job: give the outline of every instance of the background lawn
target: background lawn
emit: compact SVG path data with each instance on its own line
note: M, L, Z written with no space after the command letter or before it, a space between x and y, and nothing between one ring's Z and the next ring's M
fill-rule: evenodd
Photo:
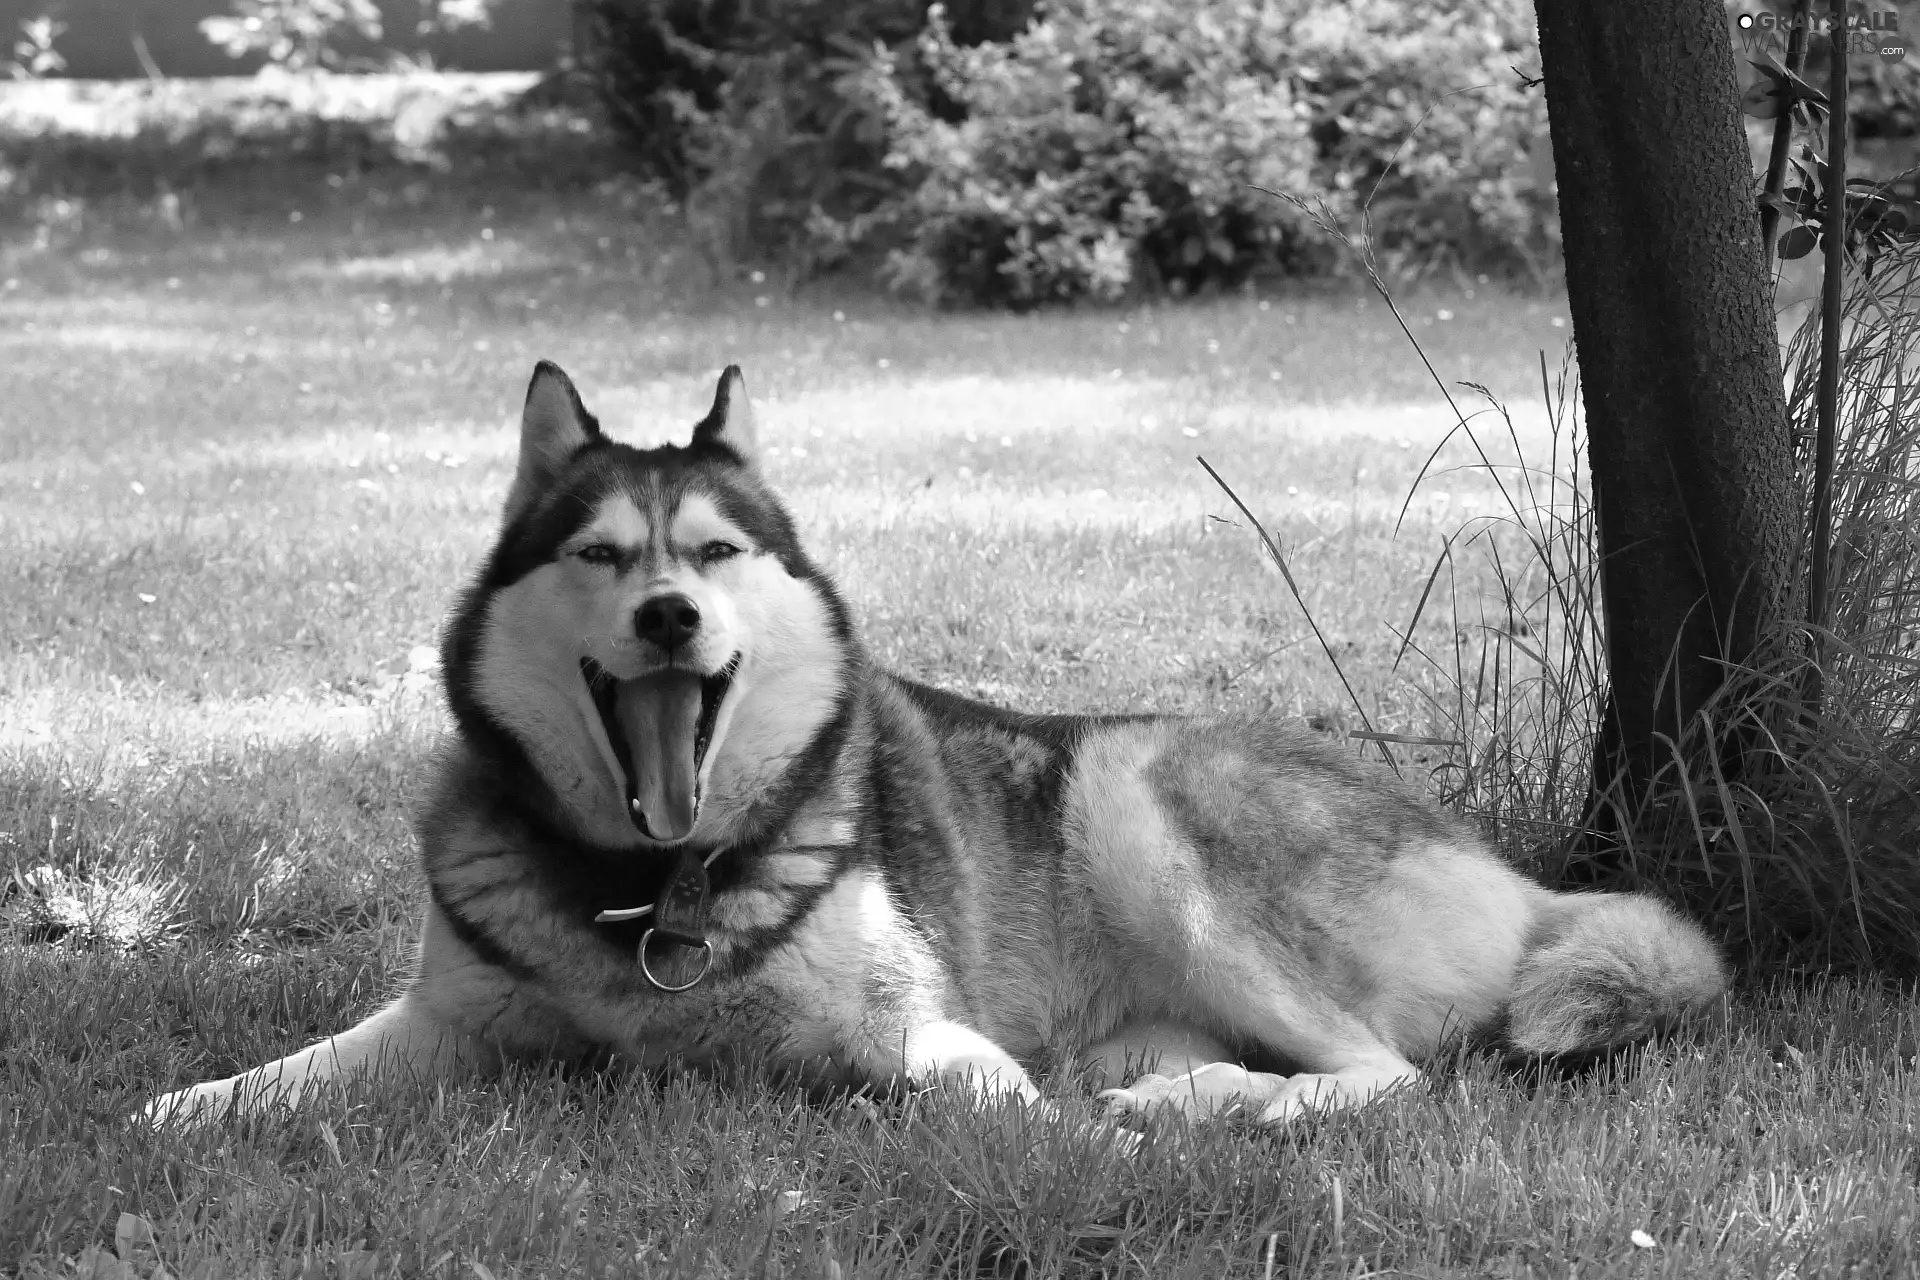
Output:
M1407 504L1414 476L1453 418L1382 304L1335 291L1026 317L947 315L767 281L716 291L667 216L622 184L564 195L341 182L231 191L218 208L72 205L0 253L0 874L0 1268L14 1275L550 1275L1743 1276L1912 1274L1917 1265L1914 1002L1846 986L1747 992L1727 1033L1642 1051L1619 1069L1566 1080L1515 1081L1477 1057L1441 1065L1431 1088L1285 1135L1169 1128L1132 1161L1108 1158L1091 1128L1039 1129L1014 1110L983 1115L931 1096L904 1107L815 1101L763 1082L656 1081L632 1072L521 1074L485 1087L348 1093L296 1117L190 1135L140 1133L121 1118L152 1093L257 1064L364 1016L404 972L419 894L407 821L443 722L428 651L444 611L485 548L508 479L518 401L537 357L560 360L611 432L636 443L685 436L725 363L742 363L761 419L768 469L884 662L960 692L1046 710L1270 710L1339 731L1358 719L1285 586L1193 455L1206 454L1283 542L1304 594L1377 730L1431 734L1463 653L1508 612L1467 558L1455 593L1422 614L1418 655L1394 663L1443 538L1498 505L1494 482L1457 446ZM1478 288L1401 301L1441 376L1481 383L1511 404L1527 457L1547 457L1540 353L1557 370L1567 334L1562 303ZM1447 762L1431 747L1401 755L1419 775Z

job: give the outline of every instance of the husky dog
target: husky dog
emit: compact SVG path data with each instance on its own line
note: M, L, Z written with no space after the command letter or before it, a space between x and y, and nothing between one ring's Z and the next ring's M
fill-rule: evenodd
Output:
M1465 1036L1492 1037L1516 1055L1585 1055L1614 1049L1715 1004L1726 983L1722 959L1698 927L1650 897L1549 892L1506 866L1465 827L1351 758L1274 719L1040 715L988 706L879 670L862 649L841 596L800 545L791 518L758 469L754 428L739 369L730 367L687 446L639 450L608 439L559 368L543 362L533 375L498 540L455 610L444 643L444 677L458 732L442 757L418 828L429 892L415 976L400 997L352 1029L253 1071L163 1096L146 1110L155 1119L297 1101L323 1082L350 1074L487 1069L510 1057L616 1052L651 1063L757 1056L817 1082L955 1084L1037 1100L1029 1067L1074 1065L1105 1084L1112 1113L1227 1112L1272 1126L1310 1109L1352 1106L1420 1078L1415 1064Z

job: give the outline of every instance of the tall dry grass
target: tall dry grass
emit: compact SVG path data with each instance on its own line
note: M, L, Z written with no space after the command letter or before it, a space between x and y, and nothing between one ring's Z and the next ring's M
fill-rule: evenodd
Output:
M1584 478L1581 418L1566 366L1542 388L1554 445L1547 459L1525 459L1510 411L1498 402L1459 423L1482 467L1498 478L1506 509L1464 527L1447 543L1407 630L1406 654L1437 676L1433 738L1455 744L1435 777L1444 796L1488 821L1508 848L1556 881L1649 888L1711 919L1750 971L1920 973L1920 424L1920 247L1908 243L1849 281L1842 321L1841 391L1828 625L1817 632L1790 618L1771 662L1733 673L1681 741L1664 740L1668 758L1645 792L1629 795L1618 778L1597 786L1592 764L1607 690L1597 531ZM1784 352L1805 507L1813 503L1812 415L1821 341L1817 312L1799 327ZM1615 810L1606 826L1620 844L1596 861L1592 828L1606 806ZM1467 576L1495 582L1493 596L1458 591L1463 557L1475 559ZM1435 612L1451 621L1451 652L1429 642ZM1811 550L1808 520L1799 552L1804 573Z
M1815 402L1822 369L1822 313L1811 309L1783 352L1802 506L1797 567L1811 579L1817 501L1832 503L1823 626L1788 616L1756 649L1767 661L1733 671L1678 740L1662 738L1667 762L1642 789L1595 773L1596 751L1609 694L1598 529L1582 467L1586 448L1569 350L1556 380L1541 372L1550 454L1529 458L1509 409L1481 385L1461 384L1488 404L1485 412L1467 413L1394 303L1364 206L1358 231L1348 230L1324 203L1272 190L1350 254L1359 273L1384 301L1453 413L1476 466L1495 482L1505 509L1467 522L1445 544L1403 633L1401 658L1414 657L1413 683L1433 712L1430 735L1366 734L1387 758L1395 740L1446 750L1431 779L1442 797L1486 821L1502 844L1554 882L1654 890L1712 920L1749 972L1833 971L1920 975L1920 521L1920 242L1883 240L1871 255L1851 260L1841 294L1837 423L1832 481L1816 494ZM1435 596L1451 624L1451 644L1433 645Z

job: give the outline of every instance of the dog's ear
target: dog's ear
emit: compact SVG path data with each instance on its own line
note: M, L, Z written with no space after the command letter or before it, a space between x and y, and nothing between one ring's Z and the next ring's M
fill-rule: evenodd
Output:
M595 418L586 410L571 380L557 365L543 360L537 365L528 389L523 411L517 468L505 505L505 521L511 523L554 478L581 447L605 439Z
M713 405L708 415L693 430L692 447L717 446L729 452L744 466L754 466L758 456L755 424L752 409L745 390L743 374L737 365L729 365L720 376Z

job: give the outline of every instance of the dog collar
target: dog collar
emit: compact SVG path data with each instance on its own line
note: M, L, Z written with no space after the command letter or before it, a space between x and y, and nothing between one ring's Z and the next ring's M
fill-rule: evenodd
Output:
M710 894L709 866L725 851L723 846L710 852L704 859L691 850L683 851L655 902L632 908L604 910L595 915L595 923L623 923L651 915L651 923L643 932L636 949L636 959L647 982L664 993L687 992L705 978L712 967L713 947L706 935ZM670 948L660 961L661 972L657 972L648 950L657 940Z

